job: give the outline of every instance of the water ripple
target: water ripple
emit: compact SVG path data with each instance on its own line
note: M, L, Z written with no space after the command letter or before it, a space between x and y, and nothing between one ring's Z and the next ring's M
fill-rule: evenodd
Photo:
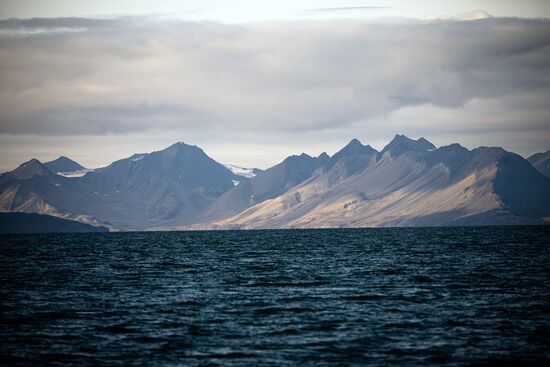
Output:
M12 235L0 236L0 359L3 365L192 365L375 365L544 365L550 362L550 227L489 227L477 228L369 229L258 231Z

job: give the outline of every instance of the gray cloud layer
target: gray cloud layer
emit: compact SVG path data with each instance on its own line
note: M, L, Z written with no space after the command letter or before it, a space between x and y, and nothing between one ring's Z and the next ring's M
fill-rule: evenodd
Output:
M0 21L0 132L4 140L33 135L50 136L89 136L141 134L168 136L198 144L233 141L245 144L264 140L293 148L299 146L304 150L325 143L330 149L355 136L366 142L379 142L401 132L416 136L424 135L442 143L457 141L472 145L480 143L499 145L524 153L546 149L550 136L548 97L550 90L550 21L494 18L474 21L399 21L390 23L350 21L323 21L237 25L160 20L142 17L126 17L114 19L85 19L79 18L10 20ZM304 142L306 136L317 140Z

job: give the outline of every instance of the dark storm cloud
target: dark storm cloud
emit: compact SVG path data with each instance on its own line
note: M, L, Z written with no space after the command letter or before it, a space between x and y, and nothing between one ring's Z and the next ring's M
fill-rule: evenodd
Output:
M324 21L230 25L209 22L197 23L141 17L126 17L114 19L89 19L77 18L10 20L0 21L0 134L72 135L146 133L151 130L186 131L207 137L215 128L216 136L245 136L251 140L261 140L267 132L287 142L298 142L306 131L322 140L342 133L342 140L368 135L372 140L380 140L399 132L437 137L437 131L459 130L475 139L476 131L483 134L502 125L503 131L528 133L531 128L535 138L549 138L547 97L550 92L550 24L548 20L492 18L472 21L451 20L382 22ZM458 123L455 116L465 117Z

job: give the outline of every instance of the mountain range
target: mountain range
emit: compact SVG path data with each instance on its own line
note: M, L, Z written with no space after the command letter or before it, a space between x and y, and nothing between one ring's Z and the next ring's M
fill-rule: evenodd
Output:
M325 153L315 157L304 154L290 156L266 171L219 164L198 147L179 142L159 152L138 153L102 168L88 169L66 157L43 163L33 159L0 176L0 212L21 212L45 214L117 230L299 228L398 226L541 224L550 220L550 152L536 154L527 160L516 154L497 147L480 147L470 151L456 143L438 148L424 138L414 140L398 134L390 143L379 151L354 139L332 156Z

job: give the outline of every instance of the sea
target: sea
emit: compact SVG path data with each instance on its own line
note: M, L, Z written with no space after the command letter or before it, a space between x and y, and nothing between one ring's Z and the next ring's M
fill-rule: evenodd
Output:
M344 229L50 234L0 235L0 365L53 366L400 366L486 366L550 365L550 226Z

